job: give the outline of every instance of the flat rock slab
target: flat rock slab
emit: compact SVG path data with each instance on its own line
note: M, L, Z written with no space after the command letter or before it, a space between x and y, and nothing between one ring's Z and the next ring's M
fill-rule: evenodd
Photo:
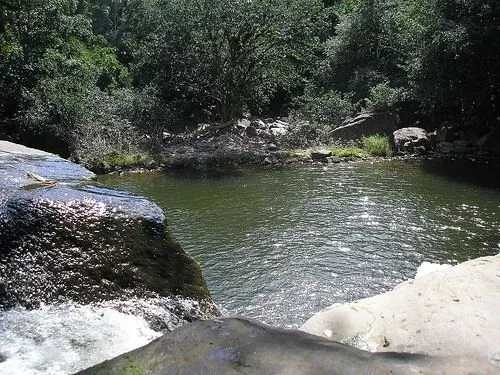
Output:
M468 261L448 269L435 272L414 280L409 280L400 284L391 291L380 295L350 303L334 305L315 315L302 326L301 330L333 340L344 342L369 350L378 352L393 351L482 358L496 365L500 365L500 256L490 256ZM500 374L500 366L496 371Z
M498 369L488 363L469 358L444 357L433 357L415 354L399 353L371 353L298 331L274 328L241 318L226 318L219 320L196 321L165 335L143 347L78 373L80 375L146 374L150 375L197 374L281 374L285 375L304 374L318 375L325 374L450 374L454 375L475 373L488 374L496 374Z

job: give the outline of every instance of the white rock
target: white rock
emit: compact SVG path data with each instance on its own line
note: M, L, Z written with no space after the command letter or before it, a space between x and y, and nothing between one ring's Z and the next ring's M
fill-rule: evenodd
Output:
M386 293L354 302L334 305L313 316L299 329L313 334L373 351L392 351L415 352L437 355L483 358L496 365L500 365L500 256L491 256L476 259L412 280L401 283L392 290Z

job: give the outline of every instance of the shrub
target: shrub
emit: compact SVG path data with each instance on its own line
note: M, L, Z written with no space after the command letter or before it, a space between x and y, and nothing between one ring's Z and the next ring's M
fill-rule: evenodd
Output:
M388 111L395 108L398 104L402 102L407 98L407 94L405 92L402 88L394 88L390 86L388 82L377 84L377 85L369 89L370 93L370 97L365 99L365 110L369 112Z
M388 138L385 136L376 134L378 135L367 136L362 138L362 146L364 151L370 155L375 156L390 156L392 152L391 149Z
M312 87L308 87L303 96L297 99L297 105L300 114L314 122L315 122L337 126L347 117L353 115L356 111L355 105L351 102L349 94L342 94L336 91L329 91L323 94L319 94Z

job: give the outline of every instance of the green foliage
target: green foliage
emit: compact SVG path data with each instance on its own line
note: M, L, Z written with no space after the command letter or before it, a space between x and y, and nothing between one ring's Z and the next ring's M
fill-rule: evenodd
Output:
M362 146L364 151L368 154L374 156L389 156L393 153L389 142L387 136L377 135L373 135L371 136L367 136L362 138Z
M149 33L143 31L139 33L141 39L134 42L137 47L133 73L140 84L154 84L160 88L162 98L178 111L180 117L186 119L190 113L194 122L206 118L223 122L242 116L244 112L251 110L257 112L270 101L278 90L288 92L300 82L300 75L309 69L318 48L318 31L322 26L322 3L316 0L292 0L285 3L277 0L258 0L254 1L238 0L176 0L145 2L136 8L134 29L154 31ZM144 19L148 20L148 26L144 25Z
M365 156L365 154L364 150L357 147L352 146L350 147L334 148L331 150L333 155L338 157L345 158L359 158L363 156Z
M496 124L500 114L500 3L496 0L348 0L323 2L318 0L98 0L3 0L0 9L0 125L13 123L20 138L59 142L78 159L101 157L112 151L127 154L144 145L145 139L160 140L163 130L182 130L200 122L224 122L246 115L286 115L292 107L298 115L312 122L296 121L283 141L296 148L329 142L332 129L357 112L393 112L406 124L421 118L436 126L446 121L457 126L468 126L483 134ZM97 152L90 153L93 133L97 134Z
M372 112L387 112L394 109L399 104L405 100L406 96L405 90L402 88L394 88L390 86L388 82L384 82L376 85L370 88L369 93L369 97L365 99L365 111Z
M500 50L494 46L500 44L500 33L497 26L500 19L500 5L499 1L455 0L434 1L426 0L387 0L349 1L345 0L336 5L339 19L335 34L326 43L327 57L316 83L324 92L332 90L349 95L357 110L380 111L396 111L400 108L419 107L419 116L427 116L437 124L444 121L465 125L469 124L480 128L487 124L493 127L494 119L499 116L500 99Z
M300 115L315 122L337 126L346 118L354 114L356 110L355 106L351 101L349 94L343 94L337 91L332 90L320 95L311 86L306 88L305 94L297 99L297 103Z
M148 155L140 154L119 154L115 151L110 154L104 155L103 160L111 167L115 167L124 168L128 169L138 167L143 167L147 165L153 161L152 157Z

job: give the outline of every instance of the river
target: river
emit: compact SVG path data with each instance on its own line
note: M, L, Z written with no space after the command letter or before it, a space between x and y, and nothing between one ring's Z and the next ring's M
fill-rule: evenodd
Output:
M165 210L170 229L184 247L201 265L209 288L217 304L228 314L239 314L281 327L297 327L313 314L333 303L340 303L378 294L415 275L418 267L424 262L453 264L481 256L497 254L500 250L500 199L497 169L468 162L420 162L382 161L265 169L245 168L202 173L168 172L121 176L104 176L99 181L107 186L131 191L150 198Z
M226 314L237 314L282 327L297 327L316 312L330 305L378 294L413 276L423 261L452 264L481 256L497 254L500 250L500 171L491 165L466 162L418 162L382 161L285 167L243 168L195 173L167 171L163 172L100 177L98 182L108 187L131 191L150 198L165 210L170 230L190 254L201 264L206 281L215 301ZM169 317L161 307L172 302L136 300L88 305L66 304L44 306L36 310L14 309L0 312L0 374L61 375L72 373L145 344L162 333L153 329L138 311L145 311L168 322Z

